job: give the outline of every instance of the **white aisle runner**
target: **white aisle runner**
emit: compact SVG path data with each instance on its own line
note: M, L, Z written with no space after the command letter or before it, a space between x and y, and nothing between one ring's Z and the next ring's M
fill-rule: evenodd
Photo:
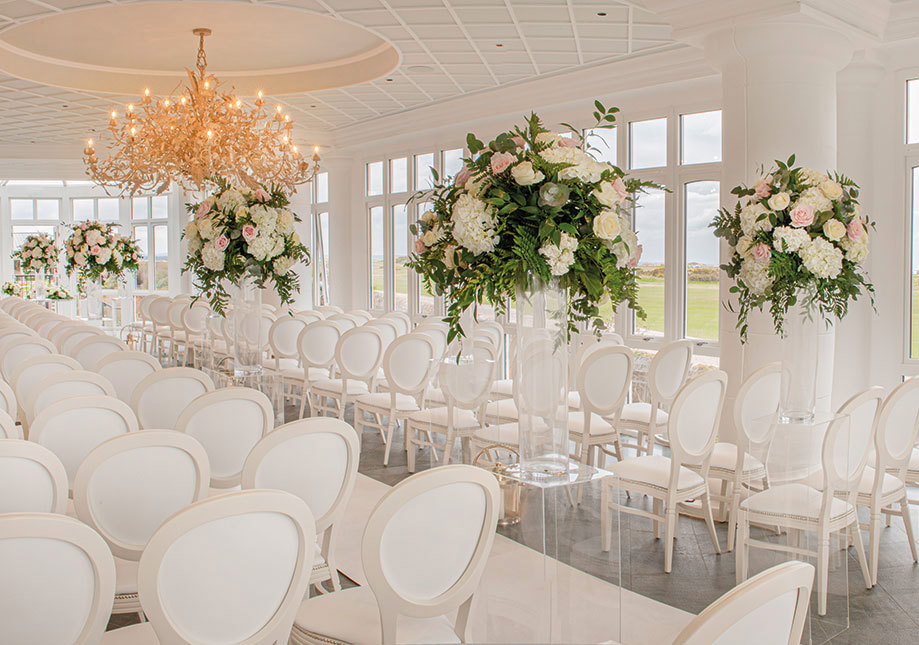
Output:
M619 640L620 603L621 599L622 629L621 641L625 645L667 645L691 617L689 613L626 590L564 564L551 561L555 568L557 596L563 598L563 605L555 608L553 622L554 642L577 643L596 643ZM548 630L548 599L545 591L544 558L540 553L498 534L473 608L471 643L523 643L546 642ZM360 555L360 543L367 518L377 502L390 487L359 473L350 503L337 530L336 564L341 571L359 584L365 584Z

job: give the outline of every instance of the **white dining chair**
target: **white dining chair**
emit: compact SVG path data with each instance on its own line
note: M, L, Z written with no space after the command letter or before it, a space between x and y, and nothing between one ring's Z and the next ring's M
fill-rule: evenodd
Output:
M208 375L197 369L185 367L172 367L156 371L143 378L135 388L131 396L131 407L135 412L141 428L148 429L174 429L179 416L186 406L201 395L214 390L214 383Z
M47 334L47 339L54 343L58 348L60 345L59 338L71 330L76 329L86 329L88 326L85 322L72 320L68 319L54 326Z
M15 394L15 400L23 402L19 410L19 419L25 422L24 405L34 394L34 387L45 377L58 372L81 370L82 366L73 358L59 354L34 356L22 362L12 373L9 384Z
M24 405L25 415L30 429L38 415L51 405L68 398L83 396L115 396L114 387L110 381L99 374L85 370L66 370L47 375L36 383Z
M333 315L338 314L344 313L344 310L340 307L333 305L322 305L314 307L314 310L321 314L325 319Z
M68 481L65 467L57 456L47 448L34 442L12 439L0 439L0 514L23 512L64 513L67 507L68 491Z
M8 414L15 419L19 413L19 407L17 397L12 388L7 382L0 380L0 409Z
M300 315L282 314L274 321L268 331L268 342L270 357L264 360L264 368L274 373L280 379L282 389L292 397L294 389L302 388L303 378L303 369L301 364L297 342L301 332L306 328L310 321Z
M139 430L137 420L132 410L123 402L112 396L85 395L66 398L44 408L35 418L30 428L30 440L44 446L56 454L64 465L71 491L77 470L84 459L96 446L110 438Z
M727 592L690 621L678 634L672 645L800 645L806 622L814 576L814 565L794 560L779 564L764 571Z
M94 336L105 336L104 332L100 329L85 325L80 328L74 328L66 331L58 336L58 347L61 353L72 357L74 348L83 340Z
M254 389L243 387L227 387L204 393L185 406L175 422L174 430L190 435L203 445L208 455L211 476L210 487L216 489L224 489L239 486L243 465L249 453L259 440L273 429L275 413L271 401L264 393Z
M399 328L399 336L407 333L412 330L411 318L406 313L393 311L385 313L378 317L379 319L388 320L392 320Z
M328 380L331 376L331 370L335 360L335 351L342 332L338 326L327 321L320 320L308 324L301 332L297 341L298 350L302 371L302 379L300 385L300 393L301 397L299 413L299 417L303 418L305 406L309 407L310 417L317 412L317 407L312 394L312 383Z
M101 443L86 456L77 470L73 485L73 503L77 518L97 531L105 540L115 557L116 573L116 592L112 614L139 613L143 621L142 609L138 600L137 565L149 539L158 527L172 515L207 495L210 476L207 455L203 447L191 436L168 430L146 430L116 436Z
M652 519L656 538L660 536L662 524L664 529L665 573L671 573L674 543L676 537L679 505L699 499L715 552L721 553L713 520L707 479L711 455L720 420L727 384L727 375L718 369L699 375L685 384L675 396L668 422L671 456L645 455L624 459L608 468L617 476L603 483L601 490L601 539L603 551L610 551L613 518L610 509ZM653 502L652 511L620 504L616 497L620 489L630 493L649 495Z
M368 519L361 543L361 554L367 585L309 599L301 603L291 635L291 644L351 643L393 645L397 643L442 643L467 641L470 610L493 544L499 512L500 489L494 476L486 470L466 465L454 465L422 472L400 482L382 497Z
M383 356L383 337L379 330L371 327L357 327L342 333L335 347L335 365L339 377L312 382L309 389L316 400L316 411L320 416L328 412L343 418L347 404L360 396L374 391L373 387Z
M623 443L624 447L635 448L637 454L653 454L655 442L666 444L667 440L665 434L668 423L668 409L682 386L686 383L692 363L692 340L676 340L666 344L657 351L650 362L647 375L647 383L650 396L648 402L632 402L625 405L622 412L620 434L635 436L635 444Z
M374 427L380 432L385 444L383 464L388 465L395 427L413 413L421 410L423 397L435 369L435 348L429 337L423 334L411 333L395 339L386 349L382 361L384 376L387 383L387 391L363 394L356 398L354 404L354 427L360 437L364 427ZM381 417L387 417L387 425L382 424ZM372 420L365 418L369 414Z
M22 427L16 424L15 420L5 411L0 410L0 439L23 439L24 435Z
M115 587L115 570L112 556L104 540L89 527L73 518L58 514L36 513L11 513L0 516L0 569L3 573L3 582L0 586L0 642L14 644L93 645L99 643L109 619Z
M183 365L187 366L200 367L202 354L206 348L208 340L207 319L213 313L210 307L202 298L187 303L181 312L182 329L186 339L186 353Z
M94 335L85 338L77 343L69 354L82 365L83 369L96 371L96 365L104 358L112 353L129 351L129 347L121 340L112 336L104 335Z
M844 416L836 416L828 425L823 441L821 456L823 485L821 490L802 482L775 485L764 491L753 494L740 503L735 551L737 584L748 577L750 547L771 550L817 559L818 615L826 615L830 546L830 535L841 532L854 545L867 589L872 586L869 567L859 531L855 501L858 483L862 476L872 435L871 428L866 433L864 425ZM775 527L786 532L788 544L778 544L750 537L750 523ZM806 532L816 534L816 548L812 550L802 543L801 535ZM870 390L860 395L870 402L877 394ZM862 402L853 398L848 402L859 407Z
M21 363L35 356L45 356L57 353L57 349L52 342L37 336L24 338L25 337L8 338L0 342L0 374L6 382L11 382L13 373Z
M130 405L133 393L138 384L149 375L161 369L160 363L149 353L129 350L109 354L102 358L94 367L94 371L109 379L113 385L117 397Z
M302 500L284 491L250 490L229 493L197 502L178 512L157 529L147 544L138 567L139 599L149 622L109 631L101 638L100 645L169 645L215 643L265 645L287 643L298 607L307 589L315 550L315 521L309 508Z
M361 324L365 324L374 318L372 314L368 311L360 309L354 309L346 312L347 314L361 319Z
M153 331L152 345L149 351L155 355L159 360L163 361L167 360L166 348L168 343L172 341L169 313L169 309L172 303L172 299L167 296L157 296L149 305L149 310Z
M363 324L362 318L341 313L343 314L335 314L326 318L325 320L338 326L342 333L360 326Z
M319 417L294 421L278 428L260 440L248 455L241 476L242 489L272 489L283 490L304 499L315 518L318 550L312 564L310 581L321 593L328 590L322 585L328 580L334 592L341 589L335 554L336 523L342 518L351 496L356 478L360 454L360 449L355 431L349 424L337 419Z

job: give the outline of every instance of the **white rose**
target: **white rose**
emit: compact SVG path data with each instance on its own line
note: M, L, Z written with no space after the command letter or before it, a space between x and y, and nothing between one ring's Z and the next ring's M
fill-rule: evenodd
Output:
M196 221L196 227L201 238L205 240L209 240L215 237L215 233L213 220L209 217L205 216Z
M615 240L620 234L621 230L621 225L618 214L613 210L609 209L605 209L596 216L593 221L593 232L601 239L611 241Z
M828 180L820 183L820 189L826 197L832 200L837 200L843 195L843 190L840 184L832 180Z
M790 202L790 195L786 192L780 192L769 198L768 203L769 207L774 211L778 211L783 210L789 206Z
M434 212L430 210L427 210L421 217L421 221L427 223L431 222L434 218ZM513 169L512 172L513 174Z
M85 254L81 252L77 252L74 257L74 261L76 265L81 266L85 265L87 258Z
M425 246L429 247L436 243L440 237L440 232L436 229L431 229L422 235L422 241L425 245Z
M823 233L829 240L836 241L842 238L846 233L846 226L840 221L834 218L827 221L823 226Z
M533 164L527 160L516 165L511 168L511 173L512 177L517 184L523 186L533 185L542 181L545 177L543 173L534 169Z
M101 233L95 229L91 229L86 232L85 239L87 244L91 246L100 244L102 237Z

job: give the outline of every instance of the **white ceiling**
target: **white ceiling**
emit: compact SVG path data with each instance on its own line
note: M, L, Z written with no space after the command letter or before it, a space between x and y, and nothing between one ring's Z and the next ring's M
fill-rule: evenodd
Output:
M366 27L392 43L402 54L402 64L387 77L347 88L273 97L286 104L302 132L326 131L440 101L591 64L642 54L672 45L670 27L635 0L588 1L584 0L282 0L263 4L305 10L345 20ZM65 90L0 74L0 144L64 144L102 135L111 107L137 100L137 96L116 96L93 92ZM37 18L108 4L92 0L0 0L0 31ZM105 36L74 32L73 39L89 39ZM190 50L187 65L192 66L195 58Z

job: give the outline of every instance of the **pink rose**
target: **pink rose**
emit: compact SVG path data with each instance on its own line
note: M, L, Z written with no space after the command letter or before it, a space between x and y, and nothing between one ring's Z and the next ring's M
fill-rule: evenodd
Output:
M761 243L755 246L751 249L751 253L753 258L758 261L763 262L769 261L771 258L771 251L768 245Z
M860 218L856 217L851 220L847 226L847 234L850 240L857 241L861 239L865 232L864 226Z
M414 249L417 254L422 254L427 248L423 242L420 238L416 238L414 242Z
M214 245L217 250L224 251L228 246L229 242L229 238L224 235L218 235L214 240Z
M637 247L635 252L632 256L628 261L627 266L630 268L635 268L638 264L642 255L643 249L643 245L639 244Z
M800 228L806 227L813 223L814 219L814 211L812 207L806 204L799 204L790 212L791 222L792 226Z
M524 148L526 144L525 140L520 136L514 136L510 138L516 145L519 148Z
M612 184L613 189L617 194L620 198L625 199L628 195L628 191L626 185L621 177L617 177Z
M244 225L242 231L243 238L248 242L251 242L258 234L258 230L256 226L250 225Z
M268 192L261 188L255 189L254 196L255 200L259 202L264 203L270 200L270 196Z
M96 245L92 245L94 246L90 247L89 252L92 255L97 255L101 252L101 248Z
M471 177L471 173L468 168L464 166L456 175L454 179L454 185L458 187L464 187L470 178Z
M211 204L209 200L205 200L199 204L196 210L196 218L200 218L205 216L209 212Z
M510 153L496 153L491 158L490 163L492 172L496 175L501 173L508 169L517 159L516 156Z
M755 194L758 199L762 199L768 197L771 192L771 187L769 182L765 179L760 179L755 182L754 187Z
M574 148L578 146L577 140L573 137L559 137L558 142L558 146L561 147Z

